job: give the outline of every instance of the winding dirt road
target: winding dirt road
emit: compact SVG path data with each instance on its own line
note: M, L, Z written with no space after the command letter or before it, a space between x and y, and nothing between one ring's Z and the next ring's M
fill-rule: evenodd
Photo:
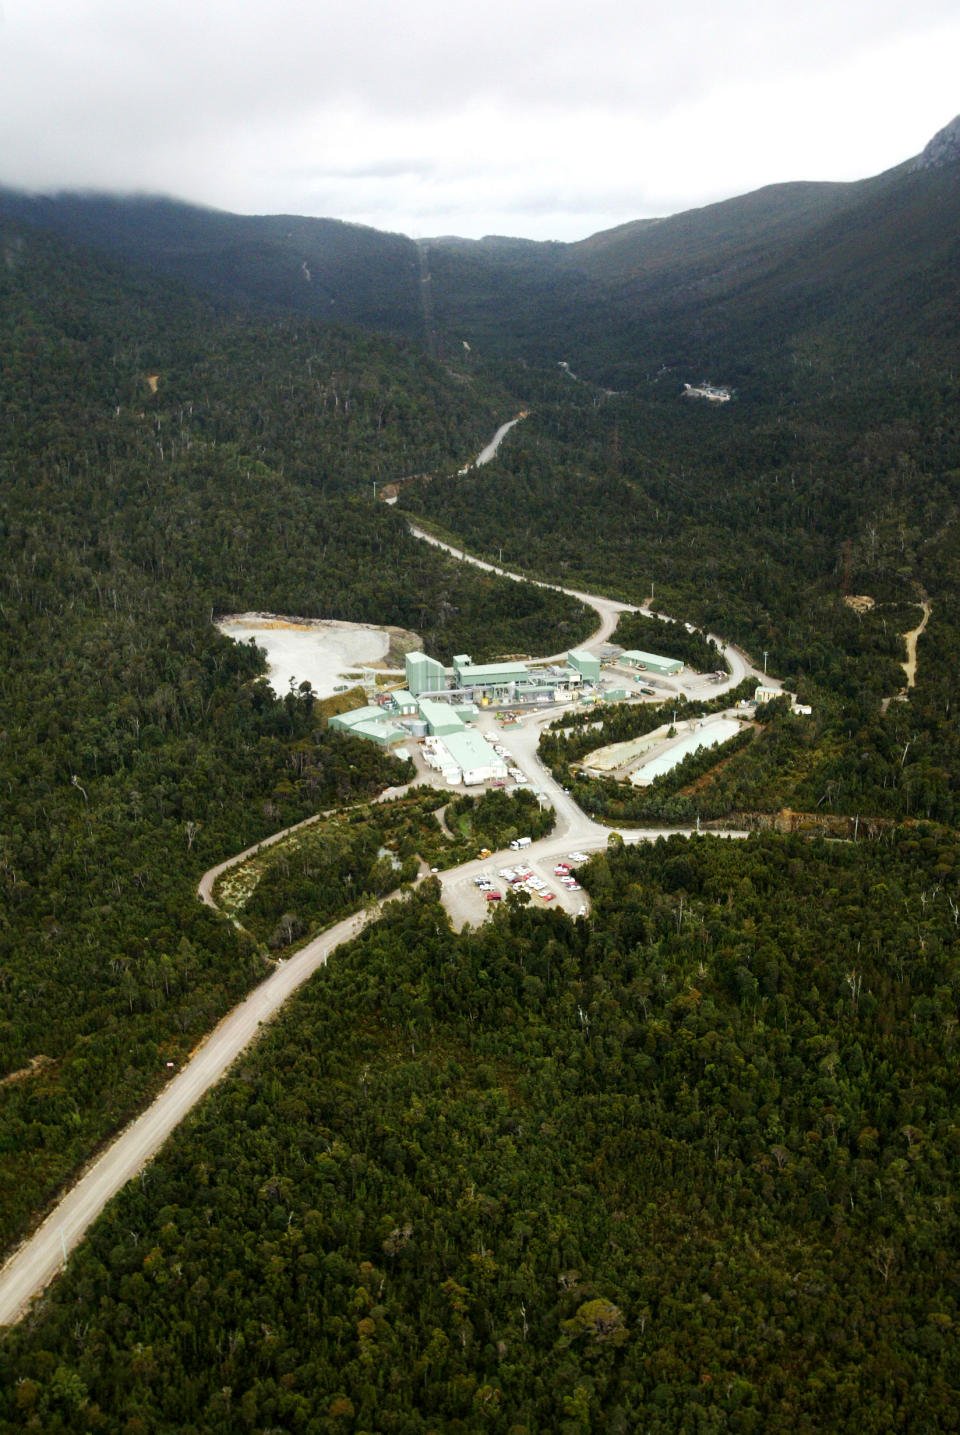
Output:
M932 610L932 606L927 596L923 593L921 603L923 616L919 625L905 634L904 638L906 646L906 660L902 665L906 675L906 685L908 689L915 687L917 659L917 642L927 626Z
M488 572L515 582L528 582L538 587L565 594L594 609L599 618L599 627L578 646L593 650L601 648L612 638L622 613L638 612L650 618L661 618L645 604L636 605L609 599L529 577L478 558L430 534L411 522L409 528L412 535L445 551L459 560ZM704 689L704 695L715 696L739 684L748 674L772 686L779 686L779 680L765 675L751 663L747 655L717 635L707 634L724 655L730 668L730 678ZM560 663L566 661L567 649L559 653L536 659L537 663ZM663 684L670 691L676 691L670 684Z
M156 1099L95 1160L34 1233L11 1256L0 1271L0 1327L16 1323L32 1301L62 1269L69 1254L112 1197L147 1164L186 1115L230 1067L297 988L306 982L340 944L356 936L382 910L379 904L331 926L280 965L218 1024ZM540 723L548 714L511 731L510 742L516 760L533 785L556 809L554 832L525 850L524 859L543 863L572 850L593 851L606 846L611 831L586 816L540 762L536 752ZM443 900L455 927L460 927L475 910L467 904L473 877L493 865L508 863L512 853L506 852L444 872L440 877ZM589 641L593 647L603 643L612 635L621 612L635 610L629 605L559 587L595 609L601 623ZM215 866L201 878L197 897L214 907L213 886L219 873L317 819L316 815ZM649 841L678 829L625 830L621 835L626 842ZM458 552L456 556L518 582L526 579ZM453 549L415 528L414 534L455 554ZM567 895L560 902L586 904L585 894ZM745 836L733 831L716 835ZM735 672L729 683L740 681Z

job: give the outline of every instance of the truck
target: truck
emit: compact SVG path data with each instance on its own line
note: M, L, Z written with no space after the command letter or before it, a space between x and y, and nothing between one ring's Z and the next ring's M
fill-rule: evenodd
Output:
M512 840L510 846L512 850L520 850L531 845L532 840L530 836L526 836Z

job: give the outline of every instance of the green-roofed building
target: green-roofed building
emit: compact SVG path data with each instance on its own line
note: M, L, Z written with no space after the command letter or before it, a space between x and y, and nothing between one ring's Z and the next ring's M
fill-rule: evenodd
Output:
M388 711L392 714L403 716L416 716L419 710L418 699L408 690L394 690L389 695Z
M661 656L638 650L627 650L622 653L618 661L624 664L662 675L675 675L682 671L683 663L679 660Z
M404 661L406 683L411 694L418 698L422 693L441 692L447 688L447 672L441 663L421 652L406 653Z
M347 732L354 736L373 741L382 746L389 746L396 742L409 739L410 733L397 725L380 707L369 705L329 718L329 728Z
M464 731L464 725L461 719L448 704L422 697L419 701L420 716L426 721L430 735L444 737L450 734L457 734Z
M381 715L379 719L366 721L356 724L351 730L351 735L373 741L382 746L389 746L396 742L409 741L410 733Z
M601 666L600 659L583 649L576 649L568 651L567 658L568 665L580 673L583 681L596 682L600 679Z
M349 710L341 714L331 716L328 725L335 730L350 731L360 723L369 721L382 720L384 716L383 710L379 706L369 705Z
M461 654L452 658L456 685L462 688L501 688L526 679L528 675L528 669L525 663L518 661L504 663L474 664L469 655Z

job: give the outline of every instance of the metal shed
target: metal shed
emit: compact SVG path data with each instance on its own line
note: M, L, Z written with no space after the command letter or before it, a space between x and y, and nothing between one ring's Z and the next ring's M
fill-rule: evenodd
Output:
M682 671L683 663L679 660L649 653L639 650L626 650L622 654L619 661L627 665L663 675L673 675Z

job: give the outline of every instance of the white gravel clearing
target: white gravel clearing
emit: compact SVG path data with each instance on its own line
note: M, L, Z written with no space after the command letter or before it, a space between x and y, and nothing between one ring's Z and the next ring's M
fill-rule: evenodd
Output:
M249 613L224 617L215 625L225 636L242 643L252 640L268 652L267 680L278 697L286 693L292 680L295 687L308 680L320 698L331 696L339 686L351 680L348 675L360 665L382 663L389 649L390 635L387 630L336 620L307 620L260 613Z

